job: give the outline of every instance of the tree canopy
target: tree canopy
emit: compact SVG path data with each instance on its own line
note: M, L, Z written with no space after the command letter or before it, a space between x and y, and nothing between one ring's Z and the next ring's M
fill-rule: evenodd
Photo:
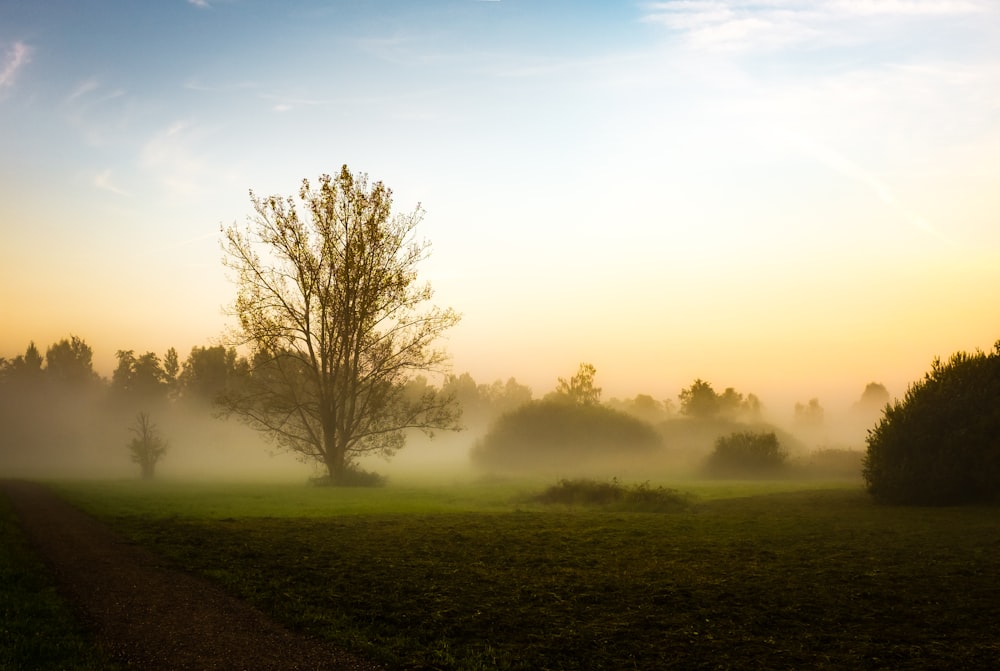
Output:
M420 371L443 372L448 357L433 342L460 319L453 310L425 306L433 295L429 284L417 283L417 266L427 256L429 244L414 240L414 232L423 215L419 206L410 214L392 215L392 191L381 182L370 183L364 174L352 174L345 165L335 177L321 175L315 188L305 179L296 198L250 196L254 211L246 228L230 227L223 232L226 264L234 272L237 294L232 311L239 321L237 340L252 349L250 376L240 393L229 396L228 408L271 436L281 446L325 466L333 482L344 478L357 456L366 453L392 454L405 443L405 429L454 429L458 411L451 399L432 390L416 396L404 392L407 380Z

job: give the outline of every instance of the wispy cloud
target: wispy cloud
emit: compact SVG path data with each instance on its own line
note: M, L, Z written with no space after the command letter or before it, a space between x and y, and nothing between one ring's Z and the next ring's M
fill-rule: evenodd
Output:
M121 196L130 196L130 193L116 184L112 178L112 172L109 168L96 174L93 179L93 185L98 188L115 194Z
M211 154L204 149L213 145L218 130L186 120L178 120L154 133L141 147L139 163L173 198L197 198L217 190L221 182L227 182L233 178L230 169L215 162Z
M642 21L659 24L679 35L691 46L702 49L727 51L774 50L793 45L855 41L858 22L875 17L916 18L936 18L990 12L992 7L984 0L828 0L824 2L809 0L666 0L645 5Z
M123 101L127 93L122 89L107 89L97 78L89 78L79 82L64 99L63 106L68 121L75 127L81 130L88 143L97 146L103 145L112 137L119 133L127 113L128 103Z
M957 246L954 241L931 224L927 218L913 211L898 199L886 181L833 147L801 134L791 133L779 130L777 135L806 155L847 179L866 189L906 224L953 247Z
M260 94L259 98L272 102L272 110L276 112L287 112L297 108L317 106L327 104L327 101L316 99L289 97L270 94Z
M6 88L13 85L18 73L30 60L32 49L25 43L18 41L8 48L0 70L0 89Z
M211 7L210 3L206 0L188 0L188 3L200 9L210 9Z

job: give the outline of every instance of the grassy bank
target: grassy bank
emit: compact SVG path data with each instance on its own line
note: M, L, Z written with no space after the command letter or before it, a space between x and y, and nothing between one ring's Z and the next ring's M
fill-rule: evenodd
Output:
M758 483L731 485L727 497L706 496L709 485L698 485L700 504L684 512L656 514L550 508L522 502L532 486L502 483L486 487L388 488L381 490L332 490L282 486L122 485L61 485L63 494L188 570L206 575L292 626L346 645L394 668L488 669L707 668L990 668L1000 657L1000 636L994 630L1000 614L1000 511L994 508L919 509L874 506L858 488L807 489Z

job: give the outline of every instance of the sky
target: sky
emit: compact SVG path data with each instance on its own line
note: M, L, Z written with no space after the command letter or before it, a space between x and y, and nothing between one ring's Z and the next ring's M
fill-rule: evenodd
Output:
M605 396L673 398L696 378L756 395L778 415L815 396L827 407L857 400L868 381L881 382L896 397L925 373L934 357L992 347L1000 335L1000 7L994 0L680 0L655 2L442 1L75 0L0 4L0 357L22 353L30 340L43 349L73 333L92 345L97 371L109 376L117 350L180 352L218 342L234 322L225 312L236 291L221 262L220 227L244 223L251 211L248 193L293 195L302 181L347 166L393 188L396 211L426 210L418 231L433 247L420 272L436 288L434 302L464 315L445 341L455 369L484 382L514 376L540 396L586 361L594 365Z

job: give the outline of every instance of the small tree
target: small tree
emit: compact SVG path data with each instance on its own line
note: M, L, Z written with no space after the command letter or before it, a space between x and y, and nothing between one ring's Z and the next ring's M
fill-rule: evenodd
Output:
M935 359L930 370L921 381L910 386L903 400L887 405L882 418L868 434L864 476L870 494L878 501L888 503L940 505L1000 500L1000 340L991 354L957 352L946 362Z
M144 412L137 413L135 424L128 428L134 436L128 445L133 463L139 464L141 471L142 479L153 479L156 465L167 451L167 442L159 435L156 425L152 423L148 414Z

